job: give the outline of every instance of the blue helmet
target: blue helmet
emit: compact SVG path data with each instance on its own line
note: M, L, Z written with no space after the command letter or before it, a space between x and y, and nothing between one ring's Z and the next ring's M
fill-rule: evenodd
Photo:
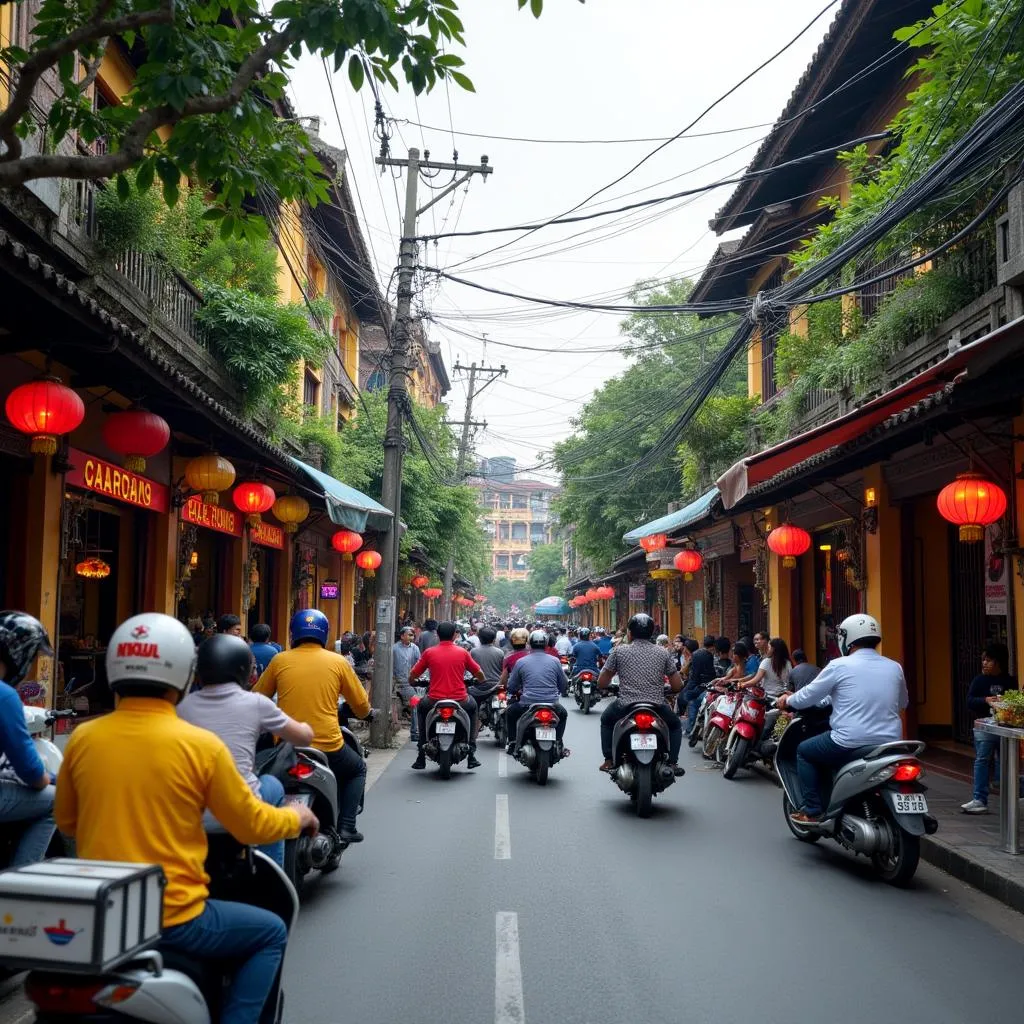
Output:
M327 643L329 632L329 621L323 613L316 609L305 609L295 613L291 620L289 630L291 644L294 646L304 640L314 640L325 648Z

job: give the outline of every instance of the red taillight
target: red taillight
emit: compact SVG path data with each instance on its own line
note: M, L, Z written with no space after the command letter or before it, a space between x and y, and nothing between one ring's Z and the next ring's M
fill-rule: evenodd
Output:
M415 695L410 698L410 707L417 707L421 699L419 695Z
M643 729L650 729L653 727L655 719L655 715L647 712L639 712L634 715L635 722L638 728Z
M499 700L506 700L506 691L502 690L498 690L497 696Z
M566 656L561 656L560 660L563 665L567 665L568 663L568 657Z
M554 712L546 708L542 708L536 712L536 719L543 724L547 724L553 721L555 717Z
M93 1015L98 1009L93 997L107 987L107 983L97 983L92 979L75 979L57 978L30 974L25 983L26 996L43 1012L58 1015Z
M594 679L592 673L586 672L580 674L580 679L584 681L590 682Z
M914 762L904 762L897 765L892 777L894 781L904 782L913 781L919 778L923 772L922 766Z
M443 706L437 710L441 719L446 721L452 718L454 714L454 709L450 706Z
M307 778L313 774L315 770L313 766L303 762L300 762L288 769L288 774L294 778L303 779Z

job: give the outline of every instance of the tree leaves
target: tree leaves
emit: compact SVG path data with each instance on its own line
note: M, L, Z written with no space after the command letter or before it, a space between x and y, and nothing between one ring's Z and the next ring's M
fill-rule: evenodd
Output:
M361 88L363 84L365 75L363 63L359 54L352 54L348 63L348 74L350 82L354 90L358 92Z

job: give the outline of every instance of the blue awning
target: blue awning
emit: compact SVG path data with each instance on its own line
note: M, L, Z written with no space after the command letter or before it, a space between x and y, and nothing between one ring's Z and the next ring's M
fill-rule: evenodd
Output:
M707 516L720 493L716 486L681 509L639 527L623 535L623 542L634 546L644 537L657 533L670 533L694 524Z
M378 502L354 488L307 464L292 457L292 461L305 473L316 487L322 490L330 520L334 523L356 532L363 532L368 526L385 531L391 528L392 512Z

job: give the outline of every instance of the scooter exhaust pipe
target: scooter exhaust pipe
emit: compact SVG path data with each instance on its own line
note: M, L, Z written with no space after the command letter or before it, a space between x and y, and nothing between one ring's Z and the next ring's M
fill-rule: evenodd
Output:
M535 747L529 743L524 743L519 750L519 759L527 768L531 768L535 765L537 758L537 752Z
M622 764L616 771L613 776L616 783L624 793L628 793L632 790L634 783L634 774L632 766L628 764Z

